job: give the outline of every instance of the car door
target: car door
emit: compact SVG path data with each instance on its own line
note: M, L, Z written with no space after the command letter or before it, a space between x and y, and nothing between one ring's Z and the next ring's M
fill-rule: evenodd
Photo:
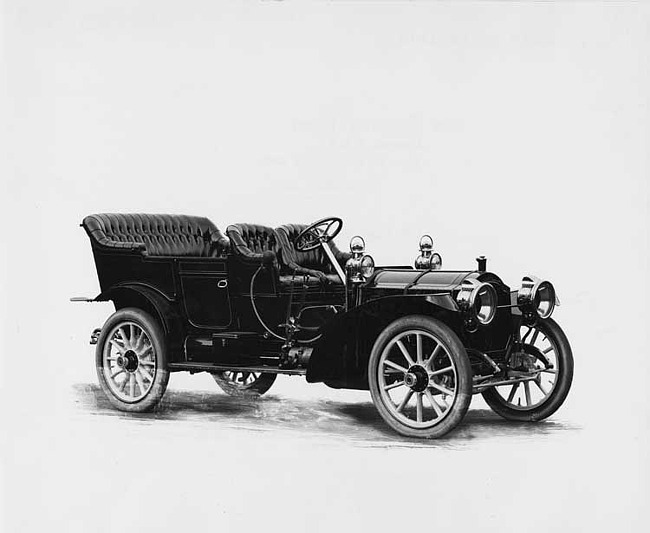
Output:
M221 258L199 258L191 260L183 260L179 262L179 271L185 309L189 322L196 327L222 329L229 328L232 318L230 298L228 284L226 260Z

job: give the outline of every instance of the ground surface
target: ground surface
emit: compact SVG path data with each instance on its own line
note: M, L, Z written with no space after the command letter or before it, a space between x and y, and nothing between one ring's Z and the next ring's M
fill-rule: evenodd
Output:
M60 531L191 531L213 525L222 531L370 531L402 530L410 522L434 529L479 527L489 531L541 531L553 526L565 531L604 526L635 531L646 480L640 468L639 428L619 427L614 434L576 413L571 405L550 420L533 425L507 422L494 415L477 397L463 424L445 440L429 441L402 438L385 427L365 392L334 391L296 378L281 377L268 394L257 400L239 400L223 394L208 376L173 375L163 403L153 414L137 415L115 412L96 383L74 383L53 397L50 409L23 411L19 434L12 436L9 501L34 501L34 513L7 507L8 531L36 531L45 525Z

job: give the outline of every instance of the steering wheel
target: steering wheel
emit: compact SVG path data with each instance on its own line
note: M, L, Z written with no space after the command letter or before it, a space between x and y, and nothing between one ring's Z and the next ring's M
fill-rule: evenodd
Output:
M294 245L297 251L306 252L318 248L321 244L330 242L341 231L343 223L341 219L337 217L327 217L313 223L303 230L294 240Z

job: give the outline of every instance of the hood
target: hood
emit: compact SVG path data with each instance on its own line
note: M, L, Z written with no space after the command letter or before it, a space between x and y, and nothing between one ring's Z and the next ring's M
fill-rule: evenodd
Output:
M497 275L491 272L435 270L427 271L410 269L378 268L373 277L369 281L366 287L384 290L395 290L405 293L448 293L458 289L464 279L476 279L482 282L490 282L500 292L509 292L509 289Z
M368 283L368 287L373 287L379 289L391 289L403 291L416 292L424 291L429 292L450 292L459 286L463 280L469 277L478 277L481 273L473 271L444 271L440 270L430 271L398 269L378 269L374 276Z

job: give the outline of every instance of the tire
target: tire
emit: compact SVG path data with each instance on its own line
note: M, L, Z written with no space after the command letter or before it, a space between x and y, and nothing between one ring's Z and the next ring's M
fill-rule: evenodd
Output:
M249 397L254 397L259 396L267 392L271 387L277 378L277 374L269 373L257 373L232 370L211 374L221 389L228 395L240 397L244 396Z
M96 348L96 367L100 386L113 406L120 410L130 412L145 412L151 410L158 404L165 392L169 378L169 372L167 368L167 349L165 337L160 326L148 313L136 308L124 308L111 315L102 328Z
M398 319L385 328L374 343L368 365L368 376L372 400L383 419L392 429L405 436L427 438L439 438L451 431L461 422L469 407L472 395L472 371L465 348L455 333L445 324L429 316L413 315ZM402 346L410 356L409 362ZM451 395L451 402L445 401ZM415 397L415 405L410 404ZM427 411L425 397L429 406Z
M523 386L509 385L494 387L483 392L483 397L492 410L507 420L532 422L542 420L554 414L564 402L569 392L572 382L574 366L572 351L565 334L556 322L549 318L538 322L531 328L531 332L538 331L530 336L524 344L524 353L535 359L536 367L540 368L544 366L539 357L545 357L554 364L554 369L540 372L537 379L531 382L526 382ZM552 384L546 381L546 391L543 386L545 377L550 374L556 377ZM545 338L538 342L540 333ZM520 405L522 400L527 405Z

